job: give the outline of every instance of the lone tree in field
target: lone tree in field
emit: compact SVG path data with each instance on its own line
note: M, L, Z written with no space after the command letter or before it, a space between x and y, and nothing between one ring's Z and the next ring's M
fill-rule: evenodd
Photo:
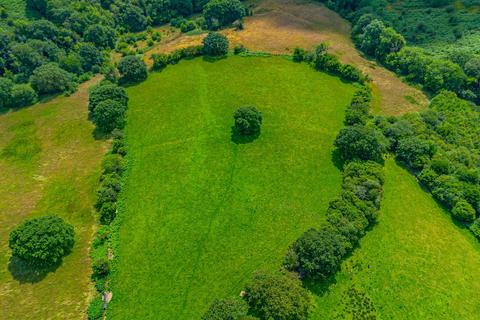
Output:
M245 106L247 107L242 107L237 110L234 114L235 126L235 130L240 134L244 136L250 136L258 134L260 132L262 121L262 114L255 107L251 106Z
M19 258L28 264L34 267L47 267L60 262L62 258L71 252L74 244L74 230L73 226L65 222L60 217L51 215L32 219L26 221L11 232L9 239L9 247L11 248L13 256Z
M203 40L204 49L204 53L208 56L213 56L211 57L219 56L223 56L228 53L229 43L228 39L223 35L219 33L214 32L210 32Z

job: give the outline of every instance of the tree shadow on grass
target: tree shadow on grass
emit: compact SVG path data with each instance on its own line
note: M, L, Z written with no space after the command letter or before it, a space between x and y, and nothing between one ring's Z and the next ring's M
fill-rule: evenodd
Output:
M257 139L260 135L260 131L254 134L250 135L242 135L235 126L232 126L231 131L231 141L235 143L236 144L247 144L252 142Z
M318 280L307 278L303 280L303 283L305 287L306 288L310 291L316 295L320 297L324 296L329 290L330 286L336 284L337 282L334 274L326 279L322 280Z
M26 283L35 283L39 282L45 278L48 273L56 271L63 261L60 261L53 265L44 268L34 267L30 265L23 260L17 257L13 256L9 260L8 269L15 280L19 281L21 284Z
M212 63L222 60L227 59L228 56L227 55L221 56L210 56L204 55L203 58L203 60L207 62Z
M345 161L342 158L337 148L334 148L331 153L331 158L334 165L337 169L342 170L343 170L344 165Z

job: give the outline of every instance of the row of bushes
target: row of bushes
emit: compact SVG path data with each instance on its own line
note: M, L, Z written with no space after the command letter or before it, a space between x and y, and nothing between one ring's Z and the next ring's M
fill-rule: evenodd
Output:
M120 130L116 129L112 132L112 147L111 151L104 159L102 166L102 174L100 180L100 186L97 192L97 199L95 205L99 217L99 221L101 225L93 241L91 254L93 262L92 267L92 280L94 281L97 294L91 302L87 311L87 316L89 320L95 320L102 319L108 301L109 287L109 277L112 267L113 252L112 249L112 238L113 228L111 226L117 215L117 203L119 195L122 189L122 176L125 167L124 162L124 158L126 151L124 144L123 135Z
M428 109L418 114L410 114L399 117L376 117L375 122L377 127L381 129L388 140L388 148L396 154L397 158L408 166L426 188L431 191L432 195L448 209L456 220L470 225L470 230L480 239L480 222L478 218L480 211L480 143L478 139L480 132L478 125L480 121L480 115L474 106L469 102L458 98L455 93L443 91L432 100Z
M328 46L324 43L319 44L312 53L299 48L294 48L293 59L295 62L308 61L316 70L326 72L338 76L346 81L363 83L367 80L366 76L362 74L362 72L355 67L349 64L342 64L335 55L328 53Z

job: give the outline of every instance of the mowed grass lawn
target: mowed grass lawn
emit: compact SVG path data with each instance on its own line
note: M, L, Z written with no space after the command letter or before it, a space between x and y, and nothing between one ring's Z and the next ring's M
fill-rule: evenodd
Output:
M429 194L423 191L413 176L407 171L396 164L392 159L386 162L386 179L384 199L378 223L361 241L361 245L343 265L334 282L324 294L317 301L318 307L313 319L331 319L340 314L346 303L345 293L352 285L367 294L374 304L381 319L480 319L480 305L479 301L480 285L480 245L467 230L461 229L453 224L449 215L432 198Z
M90 280L91 268L89 256L89 249L96 223L95 213L93 209L101 162L107 147L106 143L92 138L93 126L87 119L87 88L93 83L91 81L80 86L79 91L70 97L58 97L49 102L35 105L18 111L0 115L0 224L0 319L23 319L27 320L50 319L83 319L93 288ZM40 275L30 272L18 265L9 263L11 252L7 245L10 231L26 219L47 214L56 214L75 226L75 245L71 254L65 257L61 266L53 272Z
M199 319L213 299L238 295L255 271L261 269L271 270L280 268L286 248L304 231L320 223L327 204L340 190L341 174L332 161L333 141L342 124L345 109L356 88L328 75L313 71L307 64L296 64L282 57L256 58L231 57L214 63L198 59L186 61L151 75L147 81L129 89L130 104L126 132L129 151L129 167L123 193L119 242L113 288L113 298L108 310L110 319ZM234 110L243 105L254 105L263 112L262 136L249 144L236 144L230 139Z

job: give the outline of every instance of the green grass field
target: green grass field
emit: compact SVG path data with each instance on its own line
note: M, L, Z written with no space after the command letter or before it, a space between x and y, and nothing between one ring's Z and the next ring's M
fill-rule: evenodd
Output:
M129 89L130 102L128 123L126 128L130 165L123 193L117 269L114 275L113 298L108 310L110 319L198 319L214 299L238 294L257 269L279 269L287 247L304 231L319 224L329 200L340 191L341 173L334 165L331 156L333 140L343 124L344 111L355 90L354 86L342 83L339 79L312 70L305 64L296 64L280 57L264 58L232 57L212 63L199 59L182 62L159 73L152 74L146 82ZM250 144L236 144L230 140L234 109L246 104L255 104L263 113L264 121L261 136Z
M423 191L415 179L409 172L395 164L392 159L386 162L386 179L384 199L378 223L361 241L360 246L343 265L334 282L317 300L317 308L313 319L335 319L340 315L340 319L346 319L342 310L346 307L345 291L353 286L367 295L375 306L381 319L479 319L480 313L479 293L480 289L480 245L467 230L463 230L453 224L449 214L439 207L429 194Z
M90 281L91 269L89 255L89 249L96 223L95 215L92 205L95 200L95 191L97 187L101 160L106 150L106 144L93 138L93 126L87 119L87 88L92 82L81 85L77 93L70 97L58 97L49 102L37 105L14 112L0 115L0 214L0 319L83 319L93 287ZM39 275L28 271L19 264L9 262L8 236L11 230L27 218L48 214L57 214L75 226L76 233L74 251L65 258L63 264L53 272Z

